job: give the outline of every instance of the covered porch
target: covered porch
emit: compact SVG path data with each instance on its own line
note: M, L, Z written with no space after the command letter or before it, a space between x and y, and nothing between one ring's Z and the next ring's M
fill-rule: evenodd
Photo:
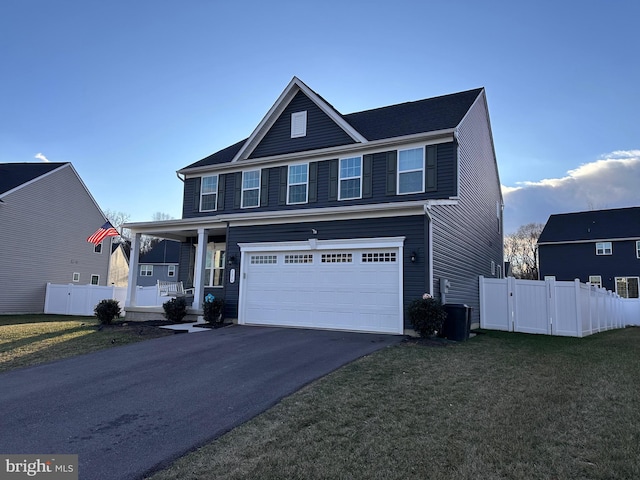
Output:
M223 290L224 268L214 273L210 264L207 269L207 248L216 247L218 255L215 260L224 262L228 224L215 217L201 217L151 222L127 223L124 227L130 229L132 234L131 256L129 266L129 274L125 307L127 320L136 321L153 319L163 314L162 300L149 301L149 295L142 295L141 289L137 286L139 271L139 252L143 235L178 241L183 244L178 272L177 282L182 282L185 289L193 289L193 295L185 296L190 304L186 321L195 321L202 312L202 305L206 294L205 289L215 286ZM183 249L189 253L182 254ZM167 301L172 297L166 297Z

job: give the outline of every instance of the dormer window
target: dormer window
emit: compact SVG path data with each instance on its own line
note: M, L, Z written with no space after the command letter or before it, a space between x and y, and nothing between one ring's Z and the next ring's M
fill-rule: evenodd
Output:
M291 138L305 137L307 128L307 111L303 111L291 114Z

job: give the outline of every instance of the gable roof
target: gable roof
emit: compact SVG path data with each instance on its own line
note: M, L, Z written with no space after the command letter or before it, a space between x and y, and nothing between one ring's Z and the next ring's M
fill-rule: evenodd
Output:
M421 100L393 105L344 115L339 113L334 107L295 77L290 83L258 126L248 138L215 153L183 168L179 172L195 168L238 161L239 159L248 158L296 94L301 91L312 101L356 142L362 144L373 141L456 128L484 89L480 88Z
M4 163L0 164L0 197L5 194L58 168L68 163L30 162L32 163Z
M180 246L180 242L171 240L162 240L157 243L148 251L140 255L138 264L154 264L179 263Z
M630 208L611 209L551 215L548 220L538 240L538 244L604 240L635 238L640 239L640 207L628 207Z

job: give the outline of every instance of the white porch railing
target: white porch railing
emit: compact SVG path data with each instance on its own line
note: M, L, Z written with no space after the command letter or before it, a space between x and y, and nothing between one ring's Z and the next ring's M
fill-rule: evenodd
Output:
M511 277L503 279L484 278L480 276L480 320L481 328L517 332L580 337L611 329L640 324L640 299L625 299L610 291L588 284L582 284L577 280L572 282L549 280L542 281L520 280Z

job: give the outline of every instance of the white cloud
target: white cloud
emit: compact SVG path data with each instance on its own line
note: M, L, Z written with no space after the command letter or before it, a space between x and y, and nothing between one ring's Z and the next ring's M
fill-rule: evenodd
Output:
M44 162L50 162L45 156L45 155L41 153L37 153L34 158L38 159Z
M629 151L616 151L603 155L598 160L584 164L567 172L567 175L561 178L550 178L537 181L528 181L518 182L516 187L502 186L505 204L505 233L514 232L520 225L533 222L545 223L551 214L564 213L600 209L640 206L640 150Z

